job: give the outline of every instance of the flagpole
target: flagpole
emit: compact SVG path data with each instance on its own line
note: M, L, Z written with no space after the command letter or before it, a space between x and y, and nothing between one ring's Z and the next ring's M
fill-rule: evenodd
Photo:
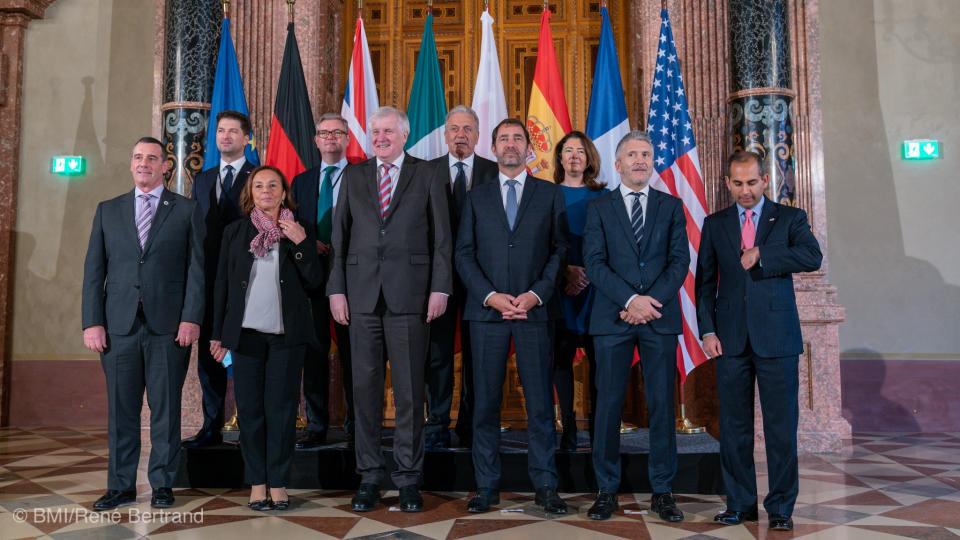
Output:
M222 4L223 16L224 19L229 19L229 16L230 0L222 0Z
M288 22L292 24L294 21L294 6L297 0L286 0L288 11Z

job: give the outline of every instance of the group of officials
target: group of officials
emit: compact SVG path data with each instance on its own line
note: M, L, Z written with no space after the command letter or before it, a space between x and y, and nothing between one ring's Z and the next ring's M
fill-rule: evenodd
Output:
M402 512L422 511L421 481L424 450L452 446L449 427L454 383L454 335L460 330L463 368L456 438L472 450L477 490L466 506L469 512L485 512L500 502L500 407L507 360L513 346L524 391L529 439L528 467L537 505L553 515L568 512L558 490L553 402L556 387L563 422L562 449L576 449L571 366L578 347L585 350L590 363L592 456L599 492L587 515L606 520L617 510L620 479L619 425L635 348L639 350L650 422L651 511L667 522L684 519L671 492L677 465L674 425L675 354L682 323L678 294L690 268L690 249L682 201L650 187L654 151L646 132L631 131L616 146L617 187L609 189L597 181L601 159L589 137L575 130L556 145L554 183L526 174L530 137L522 120L506 119L495 128L491 144L496 163L475 155L479 123L473 110L460 105L449 112L444 129L449 154L426 162L403 152L410 126L405 113L386 106L369 119L373 158L352 166L346 162L347 124L335 113L322 114L315 133L323 164L297 176L292 186L276 167L252 167L242 153L252 134L247 116L226 110L216 118L221 164L196 176L191 200L163 189L166 155L158 140L146 137L136 142L131 162L134 190L98 206L85 263L83 321L85 346L100 353L108 387L110 456L107 492L93 506L100 511L135 502L140 413L144 388L152 414L149 474L153 507L171 507L180 440L180 400L191 344L200 339L198 371L203 393L204 426L183 447L220 444L226 386L225 362L232 361L250 508L279 511L290 507L287 492L293 449L324 445L329 425L329 352L336 338L347 404L345 431L354 445L360 485L351 503L355 512L375 509L388 473L381 448L385 364L389 360L396 411L392 476ZM729 525L758 519L753 447L753 388L759 384L770 473L769 493L763 502L773 529L790 530L797 491L798 356L802 342L791 274L818 269L822 256L803 211L764 198L768 182L759 155L739 151L729 158L725 181L735 204L708 217L703 226L696 275L697 315L706 353L717 360L722 462L728 507L714 519ZM294 440L301 371L309 425L303 437Z

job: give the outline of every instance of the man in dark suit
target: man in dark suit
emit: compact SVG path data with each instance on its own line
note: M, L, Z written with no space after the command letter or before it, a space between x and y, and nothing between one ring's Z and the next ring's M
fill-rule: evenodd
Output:
M203 225L196 203L163 188L163 175L169 167L160 141L146 136L137 142L132 152L131 167L135 189L98 205L93 224L84 266L82 297L83 338L85 347L101 354L109 402L108 431L109 442L108 491L93 504L96 511L107 510L136 502L136 478L141 445L140 416L145 389L151 413L150 428L151 448L147 474L153 491L150 505L158 509L172 506L174 498L171 488L177 471L180 442L181 392L187 369L191 345L197 340L203 313L204 286L202 245Z
M493 149L498 161L499 173L496 180L476 187L468 194L459 228L456 250L456 266L469 294L463 318L470 321L475 392L473 457L478 493L468 502L468 511L476 513L489 511L491 505L498 504L501 469L499 449L502 390L511 338L515 345L519 375L523 385L529 436L528 471L536 490L535 502L548 513L566 514L567 506L557 493L557 474L554 456L556 449L553 406L553 322L562 315L555 295L559 271L563 266L567 247L564 199L558 185L526 175L525 164L530 149L530 138L522 121L510 118L501 122L493 131Z
M424 368L429 348L429 323L444 313L452 289L451 240L445 180L436 174L436 167L404 153L403 148L410 130L406 114L391 107L381 107L370 118L370 130L375 158L345 170L336 210L332 240L333 258L327 288L332 316L339 324L349 325L353 366L356 462L361 483L351 505L355 511L372 511L380 497L379 488L385 477L385 461L380 447L386 355L390 362L396 417L394 436L394 458L398 468L390 476L399 489L399 509L412 513L422 510L423 500L419 492L423 461Z
M244 152L251 136L251 125L247 116L237 111L225 110L217 115L216 144L221 156L219 166L211 168L197 175L193 184L192 197L197 203L205 224L204 255L206 305L198 349L197 372L202 392L203 424L198 432L192 437L183 441L184 448L196 448L220 444L222 440L221 430L224 424L224 414L227 379L226 369L214 360L210 353L210 336L213 314L213 294L223 231L226 226L242 216L239 206L239 196L250 172L255 167L246 160Z
M322 158L321 164L296 176L292 188L293 197L297 205L295 212L298 221L315 224L317 252L323 261L328 262L335 206L340 190L342 177L347 164L345 151L348 140L348 125L338 113L330 112L322 114L316 128L315 140ZM332 347L331 324L329 301L324 291L325 284L311 295L314 325L319 347L309 348L303 370L303 390L308 421L307 432L295 443L298 449L314 448L325 443L329 426L329 382L330 376L329 355ZM348 441L352 441L354 426L353 393L349 333L347 326L333 322L346 407L344 426Z
M620 186L595 200L588 206L583 251L587 276L599 292L592 307L589 330L594 339L597 369L598 398L593 446L593 463L599 490L595 503L587 513L591 519L608 519L618 507L617 498L621 471L619 446L621 414L635 347L639 350L643 372L644 394L649 412L650 434L649 476L652 489L651 510L665 521L676 522L684 519L671 492L677 464L674 424L674 395L677 337L682 331L678 292L687 273L690 259L681 200L650 187L649 182L653 172L653 148L645 131L633 131L624 136L617 145L615 167L620 176Z
M454 291L445 313L431 325L430 355L426 369L428 414L425 430L427 450L451 447L449 427L454 385L455 334L466 300L466 291L461 280L455 276ZM444 135L449 153L431 161L438 167L438 174L448 181L451 227L455 238L463 206L468 192L482 183L495 180L497 172L496 163L476 155L474 151L479 139L479 119L473 110L463 105L458 105L450 110L446 117ZM473 384L469 329L469 323L461 321L459 325L461 350L461 379L459 411L455 430L461 447L470 447L472 439Z
M793 530L792 513L799 489L797 452L798 406L798 356L804 347L791 274L819 270L823 256L803 210L774 203L763 196L769 180L758 154L740 151L729 157L725 182L735 204L707 217L703 225L696 276L696 290L698 321L706 355L717 358L717 382L720 407L721 461L728 506L714 520L729 525L758 520L756 476L753 457L754 439L754 386L759 386L769 477L769 492L764 501L771 530Z

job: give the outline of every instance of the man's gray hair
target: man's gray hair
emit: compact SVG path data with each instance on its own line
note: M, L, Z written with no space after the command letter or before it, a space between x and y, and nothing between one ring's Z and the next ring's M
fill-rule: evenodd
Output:
M619 159L622 147L628 142L634 140L648 142L652 147L652 142L648 133L642 130L633 130L623 136L616 146L615 157Z
M382 119L391 116L396 116L398 120L401 132L408 136L410 132L410 123L406 114L402 111L393 107L387 106L382 106L372 113L369 118L371 122L378 119Z
M325 121L332 120L338 121L342 123L344 127L344 131L349 132L349 126L346 120L339 113L335 112L326 112L321 115L318 120L315 127L318 132L320 131L320 124Z
M445 124L449 121L450 117L455 114L461 113L470 115L473 119L476 126L479 128L479 118L476 112L471 108L465 105L460 105L453 107L447 114L445 120Z

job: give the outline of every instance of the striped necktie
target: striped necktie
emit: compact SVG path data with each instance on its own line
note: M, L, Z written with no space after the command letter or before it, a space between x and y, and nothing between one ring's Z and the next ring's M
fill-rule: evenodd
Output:
M149 194L142 194L138 196L140 208L139 215L136 222L140 247L143 248L148 238L153 217L152 200L153 196Z
M389 163L385 163L379 166L380 171L379 186L379 199L380 217L384 219L388 216L392 193L392 172L396 167Z
M631 224L636 242L639 245L643 237L643 225L644 219L641 198L645 194L641 192L633 192L629 194L634 198L631 209Z

